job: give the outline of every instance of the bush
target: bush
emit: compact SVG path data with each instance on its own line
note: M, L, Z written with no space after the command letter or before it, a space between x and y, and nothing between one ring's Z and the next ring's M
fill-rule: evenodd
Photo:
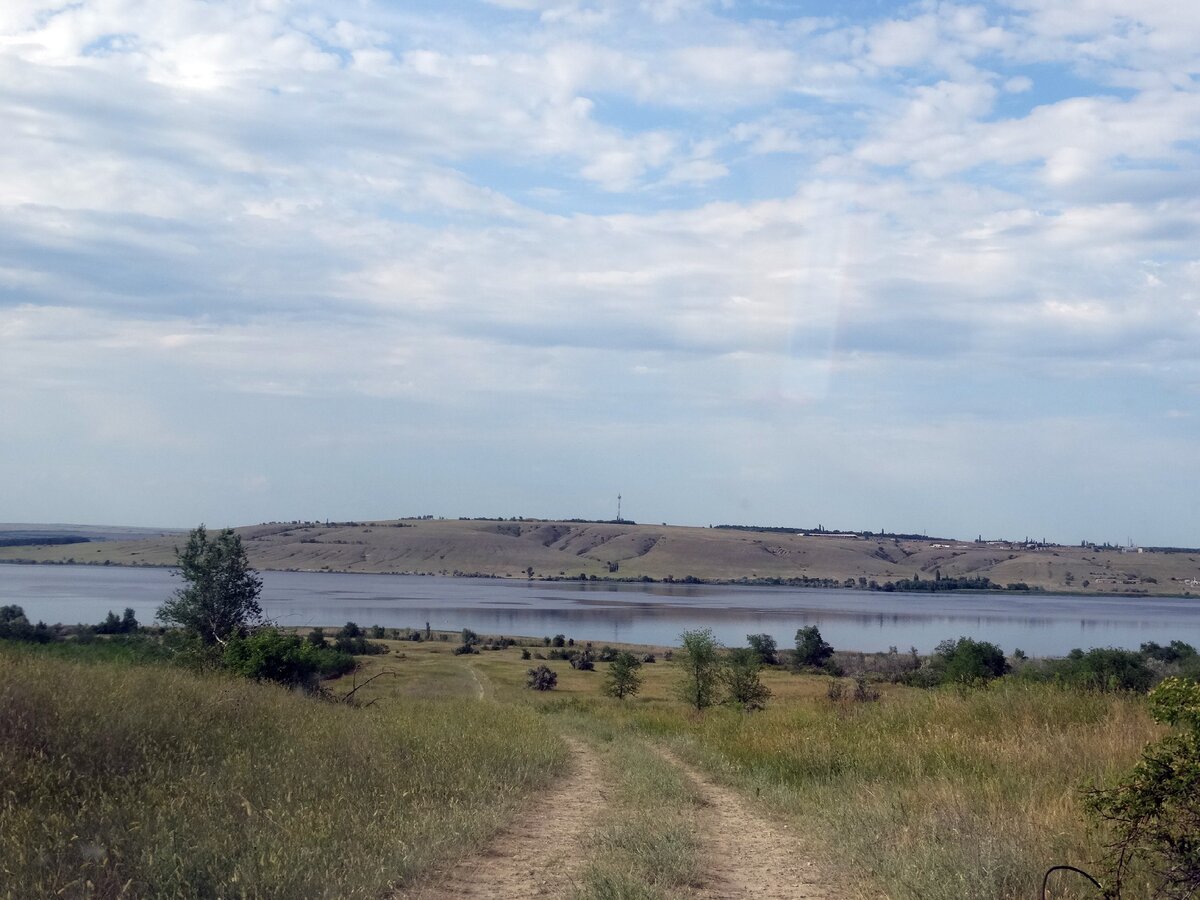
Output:
M527 670L527 687L534 690L541 691L547 691L556 687L557 681L557 676L555 672L544 665L540 665L535 668L531 668Z
M1093 791L1085 796L1085 805L1092 816L1110 823L1117 833L1105 865L1111 882L1107 896L1120 896L1123 880L1131 865L1140 860L1147 862L1157 881L1153 895L1174 900L1196 897L1200 890L1200 774L1200 684L1175 677L1164 680L1150 695L1150 713L1157 722L1177 727L1176 732L1146 747L1133 772L1111 789Z
M94 630L99 634L129 634L137 632L139 625L132 608L125 608L122 617L118 618L115 613L110 610L105 619Z
M994 643L961 637L957 641L947 640L939 643L935 649L934 669L940 673L941 682L971 683L977 681L987 681L1005 674L1008 670L1008 663L1002 650Z
M317 646L294 635L285 635L272 629L262 629L246 636L232 638L224 648L223 661L227 670L244 677L313 690L320 676L343 674L354 668L353 659L347 654Z
M43 622L39 622L35 625L31 625L25 615L23 608L17 605L7 605L0 608L0 639L4 639L35 643L48 643L54 639L55 633Z
M531 654L528 648L522 648L521 653L521 660L527 660L531 659Z
M556 648L560 648L564 647L566 643L566 639L564 635L560 634L555 635L552 641L552 646Z

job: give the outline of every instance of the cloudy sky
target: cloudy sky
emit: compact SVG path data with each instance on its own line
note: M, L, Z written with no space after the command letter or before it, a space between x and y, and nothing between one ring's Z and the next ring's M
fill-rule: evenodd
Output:
M1200 534L1200 4L1166 0L1010 0L993 4L663 0L205 0L3 0L0 28L0 520L179 525L422 514L611 517L620 491L625 515L643 522L780 524L1196 546Z

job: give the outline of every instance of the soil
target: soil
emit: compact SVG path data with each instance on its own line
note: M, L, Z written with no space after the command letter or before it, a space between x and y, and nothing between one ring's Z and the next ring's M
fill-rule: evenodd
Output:
M762 900L833 900L842 896L831 884L811 857L811 850L787 826L760 815L740 794L715 782L668 751L661 750L663 757L684 772L703 805L698 817L698 832L702 842L701 857L706 863L706 880L695 895L706 900L732 900L739 898Z
M404 890L395 896L396 900L448 900L452 898L513 898L566 896L578 883L579 870L586 861L581 851L591 824L602 816L606 792L596 757L583 743L571 738L565 738L571 750L571 767L567 775L549 790L541 794L537 803L518 814L509 826L480 854L470 857L436 880Z

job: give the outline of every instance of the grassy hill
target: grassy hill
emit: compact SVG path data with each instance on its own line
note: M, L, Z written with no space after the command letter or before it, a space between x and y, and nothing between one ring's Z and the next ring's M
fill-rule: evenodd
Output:
M1200 552L1139 552L1019 543L897 538L823 533L794 533L717 528L530 520L513 521L417 519L335 524L266 524L239 528L253 564L261 569L461 575L549 578L698 579L714 581L801 579L884 583L904 579L986 577L1001 586L1018 582L1053 591L1171 594L1200 593L1189 581L1200 579ZM0 561L171 565L179 535L157 535L131 539L72 544L0 547Z

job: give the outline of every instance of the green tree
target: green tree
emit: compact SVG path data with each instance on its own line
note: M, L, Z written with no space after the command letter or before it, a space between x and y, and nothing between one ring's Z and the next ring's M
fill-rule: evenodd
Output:
M1085 806L1091 815L1112 824L1115 834L1106 863L1106 897L1119 898L1124 878L1135 861L1143 860L1155 875L1154 896L1178 900L1200 896L1200 684L1174 676L1163 681L1149 694L1150 712L1155 721L1175 727L1177 731L1146 747L1133 771L1110 790L1095 790L1085 795Z
M763 665L778 665L777 648L775 640L771 635L763 633L747 635L747 641L750 647L758 656Z
M824 668L832 656L835 649L822 638L817 626L806 626L797 630L795 638L796 654L796 667L802 667Z
M680 696L698 711L715 704L719 682L720 662L718 654L719 646L710 628L682 632L681 649L675 660L683 675L678 687Z
M230 637L261 620L262 612L258 601L262 580L250 566L239 535L226 527L211 541L203 524L191 532L184 549L176 548L178 573L187 583L159 607L157 618L165 624L177 626L195 634L206 644L226 644Z
M720 676L727 689L729 703L748 711L764 708L766 701L771 695L769 688L762 684L760 677L762 662L759 654L754 648L738 648L730 651L720 672Z
M642 681L639 671L642 664L638 659L628 652L620 652L614 657L605 678L603 689L607 695L620 699L637 694L640 689Z

